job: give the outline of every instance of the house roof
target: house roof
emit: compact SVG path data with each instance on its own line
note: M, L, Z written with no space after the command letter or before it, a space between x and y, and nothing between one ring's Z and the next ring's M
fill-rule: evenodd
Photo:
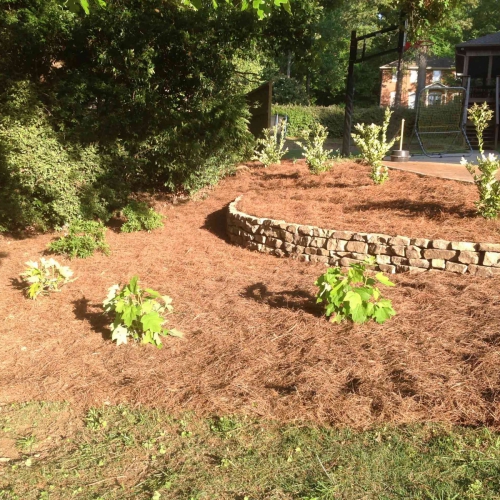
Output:
M495 33L489 34L475 39L460 43L455 46L458 48L470 48L475 47L496 46L500 46L500 31Z
M427 69L454 69L454 62L453 58L430 56L427 61ZM418 68L418 63L413 60L409 61L406 61L403 63L406 68ZM389 69L397 67L398 62L397 60L380 67L380 69Z

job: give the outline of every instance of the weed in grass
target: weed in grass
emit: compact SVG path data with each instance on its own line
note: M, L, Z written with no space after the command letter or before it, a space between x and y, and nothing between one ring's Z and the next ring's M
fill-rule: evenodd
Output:
M162 219L162 215L158 213L143 202L132 201L121 211L127 220L121 227L121 231L127 233L144 230L148 231L163 227Z
M16 442L16 446L20 451L27 452L31 452L32 449L36 443L37 440L35 436L31 434L23 437L20 437Z

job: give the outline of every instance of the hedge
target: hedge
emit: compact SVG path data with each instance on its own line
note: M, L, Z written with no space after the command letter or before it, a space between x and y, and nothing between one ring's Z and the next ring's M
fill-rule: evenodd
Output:
M315 106L281 105L274 105L272 109L273 114L278 114L287 115L289 119L288 130L287 136L292 137L297 137L301 135L302 130L309 128L314 121L318 121L328 128L329 136L333 138L339 138L343 136L344 118L344 107L336 105L328 107ZM381 125L383 121L384 111L383 107L374 106L367 108L355 108L353 120L353 125L357 123L374 123ZM405 128L408 134L413 128L415 117L415 110L403 108L399 108L394 111L389 128L389 135L396 135L399 129L403 117L406 122Z

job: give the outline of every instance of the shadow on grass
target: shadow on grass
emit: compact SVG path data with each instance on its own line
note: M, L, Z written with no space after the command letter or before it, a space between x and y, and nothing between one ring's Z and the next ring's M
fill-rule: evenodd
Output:
M84 297L72 302L74 315L79 320L84 320L88 321L94 331L101 334L102 338L105 340L111 340L111 333L109 328L110 320L103 312L101 304L91 304L89 300Z
M303 290L285 290L278 292L269 292L265 284L260 282L245 288L245 291L242 295L257 302L266 304L273 308L279 308L297 310L302 310L307 313L320 318L324 314L322 304L316 304L316 297L307 291Z
M404 199L397 199L388 201L372 202L364 204L356 205L353 208L354 211L386 210L396 210L400 211L402 216L410 217L417 217L424 216L429 219L439 219L446 215L455 215L461 218L477 218L477 213L473 210L467 210L461 205L446 206L438 203L411 201Z
M229 242L229 239L226 230L226 219L227 215L228 205L223 207L223 208L209 214L206 218L202 228L210 232L224 241Z

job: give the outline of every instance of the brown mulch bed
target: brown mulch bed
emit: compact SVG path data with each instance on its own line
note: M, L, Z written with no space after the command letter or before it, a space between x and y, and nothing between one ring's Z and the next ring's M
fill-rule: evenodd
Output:
M108 230L112 255L68 262L78 279L57 293L33 302L24 298L15 281L27 260L39 258L53 235L42 235L22 240L0 237L0 388L0 402L39 400L69 400L78 407L124 402L160 407L172 412L194 410L204 415L242 413L288 421L301 420L363 427L384 422L399 423L434 421L500 427L500 282L498 278L486 279L442 273L395 276L396 288L384 290L399 314L384 325L328 324L315 302L313 282L325 267L256 253L228 244L224 232L226 205L239 194L265 187L268 199L281 197L281 191L270 189L277 170L249 169L223 181L206 199L177 205L158 200L157 207L168 217L164 228L150 233L122 234ZM136 345L116 346L111 342L101 304L112 284L127 280L137 273L143 284L172 296L176 313L169 318L170 324L185 332L185 339L167 338L163 349ZM398 176L391 172L394 183Z
M286 220L291 223L308 224L330 229L361 231L433 239L440 238L453 241L500 242L500 220L487 220L477 215L474 203L478 198L477 188L470 183L420 176L413 173L390 170L388 181L379 187L369 179L369 167L352 162L337 163L331 171L318 175L310 175L304 161L295 163L289 162L255 173L255 187L245 195L239 207L243 211L255 216Z

